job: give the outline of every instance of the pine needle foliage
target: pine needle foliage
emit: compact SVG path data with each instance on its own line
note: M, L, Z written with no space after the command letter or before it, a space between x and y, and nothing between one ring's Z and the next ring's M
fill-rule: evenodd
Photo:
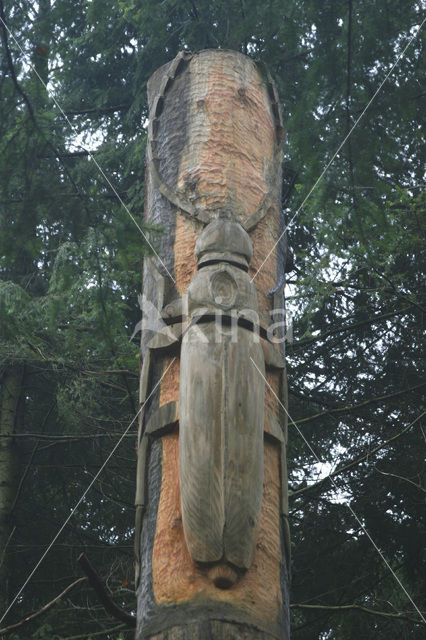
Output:
M151 73L183 49L234 48L266 64L277 84L287 133L284 162L283 216L293 221L288 235L296 263L287 290L287 306L293 321L294 342L287 345L291 416L316 454L307 447L294 425L290 427L289 464L293 556L292 631L295 640L423 638L421 619L351 512L351 506L424 616L425 608L422 505L424 500L422 406L423 395L424 253L424 28L411 44L311 195L305 198L422 21L422 3L391 0L326 1L183 0L38 0L0 0L0 15L10 30L0 24L0 384L3 409L10 389L14 389L13 420L0 420L0 456L9 461L8 493L0 489L0 553L0 617L137 411L138 337L130 339L140 316L137 299L141 284L141 260L150 250L110 185L139 223L143 209L147 107L146 86ZM129 611L134 609L132 553L135 440L133 430L124 440L1 626L17 621L50 601L80 574L75 559L85 549L117 602ZM28 638L132 638L133 631L119 628L84 586L53 606L43 617L10 635L13 640ZM154 245L162 229L145 229Z

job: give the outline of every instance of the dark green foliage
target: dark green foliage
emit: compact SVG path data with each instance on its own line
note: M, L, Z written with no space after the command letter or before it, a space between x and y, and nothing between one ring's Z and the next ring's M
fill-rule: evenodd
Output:
M140 221L144 195L146 84L151 73L182 49L233 48L266 63L279 88L286 131L283 207L289 221L297 212L289 234L296 265L287 294L289 310L294 317L294 342L288 346L290 414L328 471L351 465L331 480L319 481L325 472L292 425L289 453L293 554L293 637L298 640L420 638L423 630L417 613L346 505L348 501L418 606L425 611L424 565L422 561L422 445L421 414L424 224L425 207L422 142L424 122L424 34L417 36L313 193L305 202L311 187L367 105L421 19L421 3L378 0L303 2L298 0L156 1L78 0L2 1L2 14L24 53L0 24L0 379L17 362L25 366L16 437L22 478L9 528L14 531L4 555L10 571L9 600L13 597L134 416L137 406L138 340L128 341L139 318L140 264L148 246L93 161L79 144L87 145L132 214ZM75 558L85 549L118 603L132 611L132 540L135 463L133 434L126 438L1 626L40 608L80 574ZM38 621L16 633L11 638L91 638L89 634L118 627L86 587L77 590ZM352 604L387 616L356 609L331 609ZM74 128L64 119L55 101L63 108ZM120 628L101 637L118 638ZM48 86L45 90L29 61Z

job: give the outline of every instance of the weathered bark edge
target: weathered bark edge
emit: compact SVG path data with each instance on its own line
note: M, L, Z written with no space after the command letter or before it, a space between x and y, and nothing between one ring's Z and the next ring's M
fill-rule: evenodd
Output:
M254 620L251 616L240 611L235 606L225 603L214 602L199 604L192 603L172 605L162 605L157 607L155 612L150 619L146 620L142 632L137 636L138 640L145 640L157 638L157 634L168 633L164 637L170 640L174 637L171 633L175 630L184 634L178 636L180 640L185 640L193 637L199 640L203 638L221 639L226 636L219 635L211 636L202 634L203 626L207 623L216 623L217 627L223 626L224 628L231 625L236 633L250 633L246 638L252 640L284 640L288 638L284 631L284 626L277 623L273 625L269 629L259 626L258 621ZM197 631L199 635L184 635L186 631ZM244 635L233 635L232 638L244 638Z

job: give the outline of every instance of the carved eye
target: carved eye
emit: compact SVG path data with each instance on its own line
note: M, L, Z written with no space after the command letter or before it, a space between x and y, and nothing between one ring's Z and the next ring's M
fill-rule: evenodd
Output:
M234 279L227 271L220 271L211 276L210 282L211 294L216 304L229 308L233 306L235 302L238 290L236 281Z

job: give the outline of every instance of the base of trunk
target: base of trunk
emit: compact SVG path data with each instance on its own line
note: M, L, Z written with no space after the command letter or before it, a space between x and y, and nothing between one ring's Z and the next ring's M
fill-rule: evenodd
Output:
M212 620L185 625L176 626L157 634L146 636L146 640L275 640L276 636L255 629L249 625L245 625L216 620Z

